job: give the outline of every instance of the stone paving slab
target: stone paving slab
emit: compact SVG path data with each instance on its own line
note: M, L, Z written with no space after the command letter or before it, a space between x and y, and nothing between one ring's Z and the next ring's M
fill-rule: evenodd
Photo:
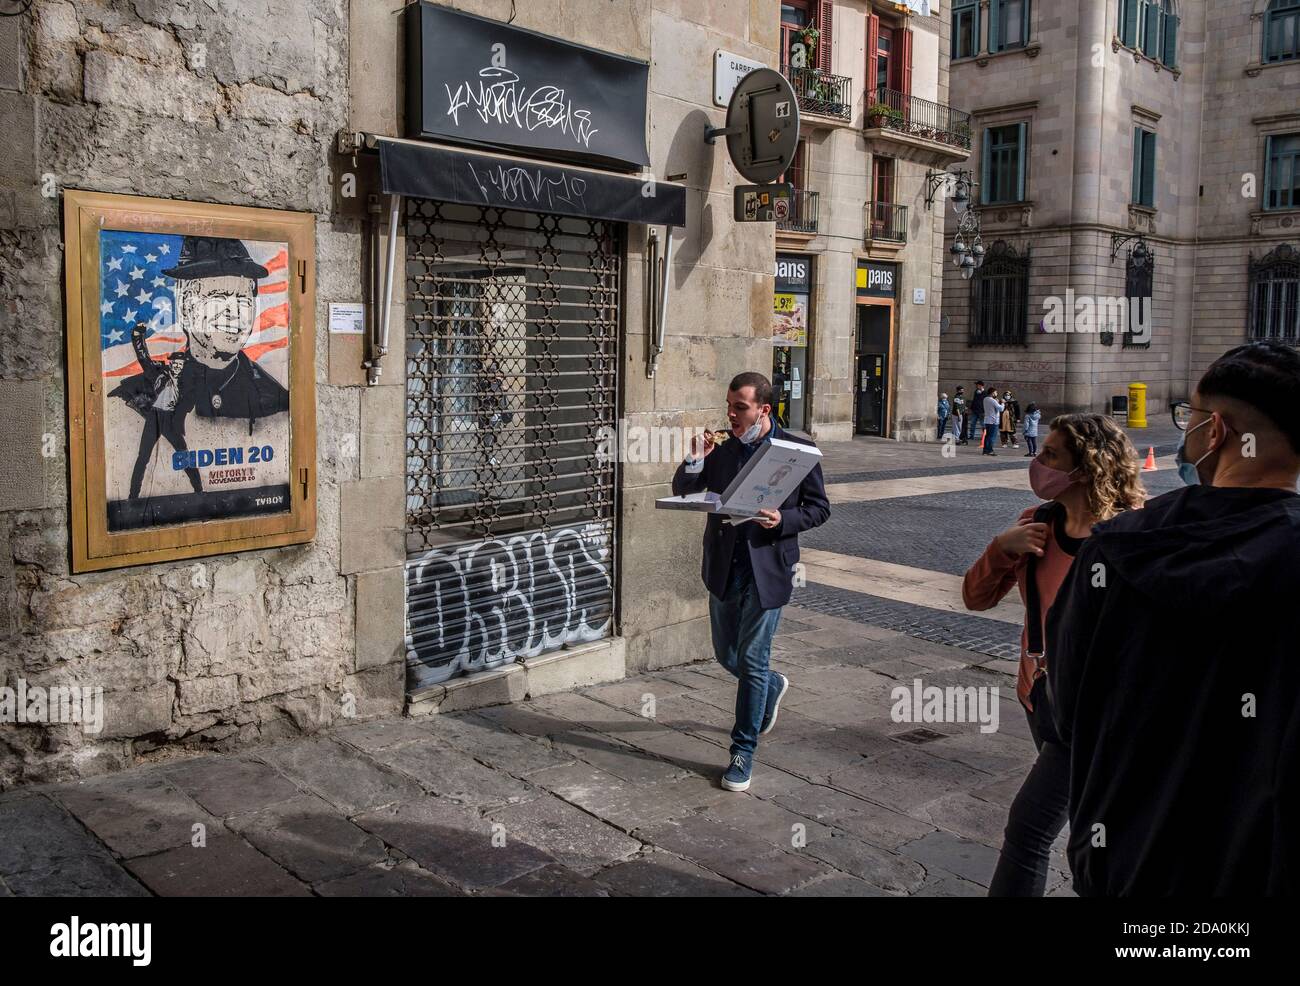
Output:
M264 854L307 883L323 882L341 878L365 867L389 859L385 844L335 812L330 804L313 795L304 795L261 810L228 818L226 824Z
M424 792L414 780L384 767L353 749L326 736L314 737L277 744L257 752L258 759L274 766L301 787L319 795L347 815L378 806L420 796Z
M777 640L791 688L774 731L760 741L752 789L741 795L720 789L734 707L733 679L710 662L512 705L415 719L388 719L344 725L328 733L229 756L209 756L141 768L79 784L29 789L0 796L0 894L295 894L383 896L755 895L824 896L983 895L1007 812L1035 752L1013 689L1012 666L971 667L990 659L893 631L879 631L837 616L801 611ZM999 730L983 735L974 724L892 722L890 692L916 675L927 684L998 684ZM1070 895L1061 839L1053 850L1048 894ZM205 825L206 848L190 845L194 824Z
M147 855L192 844L195 825L202 825L207 836L212 837L223 833L221 822L173 784L164 771L142 771L117 774L53 788L51 794L115 854L127 858Z
M165 896L310 896L309 887L236 835L220 834L208 839L206 845L200 848L188 845L148 856L127 860L125 865L153 894Z

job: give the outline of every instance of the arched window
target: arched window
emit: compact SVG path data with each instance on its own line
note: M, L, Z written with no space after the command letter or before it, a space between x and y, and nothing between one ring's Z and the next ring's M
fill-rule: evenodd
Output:
M1300 58L1300 0L1272 0L1265 12L1263 38L1263 61L1267 63L1289 60Z
M1119 35L1122 43L1171 68L1177 65L1177 36L1179 21L1173 0L1119 0ZM1300 0L1290 0L1299 4Z
M1252 257L1248 260L1249 292L1248 337L1254 340L1271 340L1291 345L1300 344L1300 252L1288 244L1282 244L1257 261Z
M1150 348L1152 328L1152 304L1154 273L1154 255L1142 241L1129 252L1126 264L1127 325L1123 327L1123 348Z
M984 263L979 267L971 281L971 319L969 340L971 344L1025 345L1028 316L1028 287L1030 260L1028 249L1022 254L1004 240L998 240L987 251Z

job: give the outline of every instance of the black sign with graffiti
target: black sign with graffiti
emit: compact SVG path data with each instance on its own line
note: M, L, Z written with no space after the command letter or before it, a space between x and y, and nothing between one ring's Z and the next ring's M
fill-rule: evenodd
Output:
M405 7L406 57L406 136L509 149L533 155L634 171L650 163L644 138L649 64L423 2Z

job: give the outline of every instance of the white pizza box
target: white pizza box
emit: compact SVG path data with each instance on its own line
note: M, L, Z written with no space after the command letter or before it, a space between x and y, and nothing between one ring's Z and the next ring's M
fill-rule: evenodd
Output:
M772 439L763 443L722 494L707 492L657 498L655 508L701 511L747 518L757 517L761 509L777 509L797 488L822 458L821 451L814 446L781 439Z

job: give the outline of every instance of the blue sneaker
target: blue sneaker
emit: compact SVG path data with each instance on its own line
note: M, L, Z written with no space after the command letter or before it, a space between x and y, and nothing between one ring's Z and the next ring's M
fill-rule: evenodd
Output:
M721 778L721 785L724 789L735 792L742 792L747 790L750 785L751 767L751 761L742 754L737 754L732 756L730 765Z
M789 687L789 679L784 675L778 672L773 672L780 680L780 687L774 698L770 699L769 706L765 712L759 734L764 735L770 732L776 723L780 703Z

